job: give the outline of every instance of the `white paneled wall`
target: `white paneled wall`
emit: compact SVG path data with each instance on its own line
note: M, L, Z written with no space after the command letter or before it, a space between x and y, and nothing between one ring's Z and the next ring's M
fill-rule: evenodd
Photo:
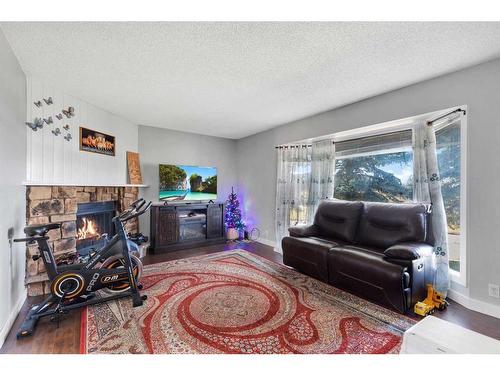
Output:
M27 169L26 184L57 184L98 186L99 185L122 185L127 183L127 176L126 151L138 151L138 126L89 103L67 94L58 89L33 77L27 77L27 121L33 122L35 118L47 118L52 115L54 123L34 131L28 128L27 137ZM85 127L115 136L116 148L115 156L102 155L79 150L79 126ZM75 116L68 119L65 115L61 121L54 116L70 106L75 108ZM68 143L63 137L68 133L62 128L65 124L69 125L72 138ZM54 102L51 106L44 103L43 98L52 97ZM51 132L57 128L62 131L57 137ZM44 104L39 108L33 104L39 100Z

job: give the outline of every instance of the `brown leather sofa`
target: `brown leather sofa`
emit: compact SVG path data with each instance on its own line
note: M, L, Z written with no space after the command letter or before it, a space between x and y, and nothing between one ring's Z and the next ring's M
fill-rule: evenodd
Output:
M283 260L285 264L294 268L303 273L368 299L402 312L409 310L416 302L426 297L426 283L432 280L433 251L430 227L430 206L423 204L399 204L343 201L331 199L321 201L316 212L313 224L309 226L298 226L289 228L290 236L282 239Z

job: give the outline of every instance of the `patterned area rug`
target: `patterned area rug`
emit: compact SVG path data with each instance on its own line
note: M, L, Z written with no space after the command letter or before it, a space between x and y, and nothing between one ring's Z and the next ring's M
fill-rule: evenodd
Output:
M85 353L321 353L398 353L404 331L414 324L414 320L371 303L280 265L242 250L224 252L147 266L141 280L148 298L144 306L133 309L128 298L90 307L82 314L81 351Z

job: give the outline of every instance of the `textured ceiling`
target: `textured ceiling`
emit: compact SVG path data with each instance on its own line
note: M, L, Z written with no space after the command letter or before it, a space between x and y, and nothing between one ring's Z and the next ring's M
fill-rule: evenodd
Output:
M500 56L500 23L208 23L0 23L24 70L58 86L72 94L139 124L232 138L241 138L298 119L488 60Z

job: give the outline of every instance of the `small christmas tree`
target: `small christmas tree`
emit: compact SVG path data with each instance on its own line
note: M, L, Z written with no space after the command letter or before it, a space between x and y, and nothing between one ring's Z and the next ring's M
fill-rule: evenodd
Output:
M237 195L234 191L233 186L226 203L225 217L224 219L225 225L227 229L233 228L239 231L245 227L244 223L242 222L241 211L239 205L239 201Z

